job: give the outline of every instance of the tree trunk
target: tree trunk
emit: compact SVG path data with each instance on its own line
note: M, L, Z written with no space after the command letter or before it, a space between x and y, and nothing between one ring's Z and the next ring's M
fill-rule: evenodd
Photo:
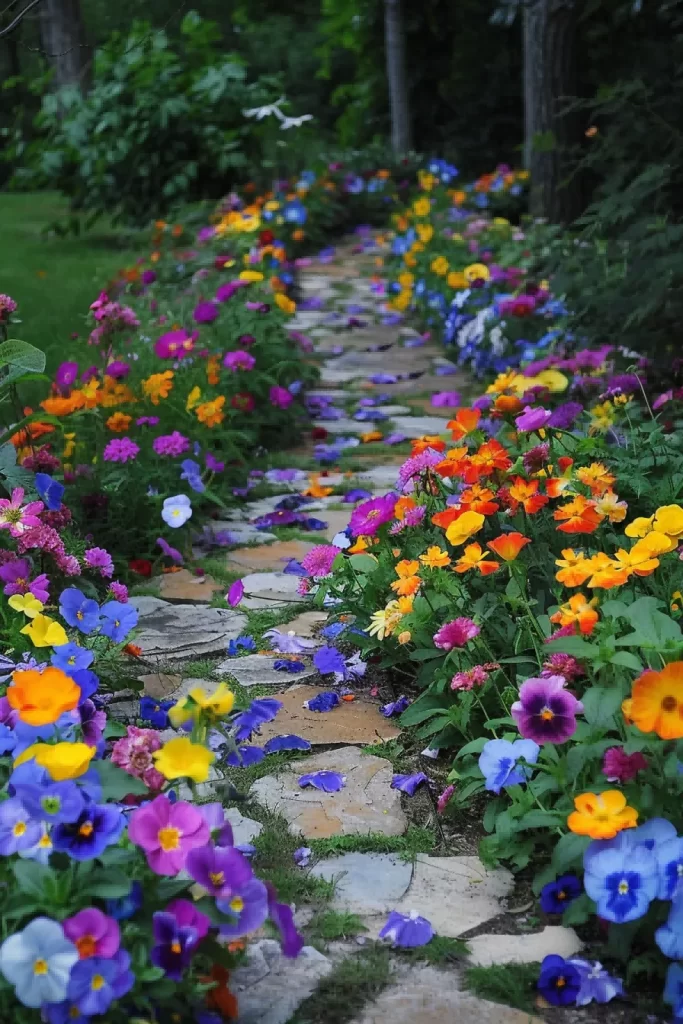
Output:
M81 13L80 0L42 0L40 22L42 47L54 71L52 82L55 89L70 85L83 86L89 56L85 43L85 35Z
M570 223L581 213L581 188L578 178L566 181L570 171L570 150L579 143L578 121L575 115L562 112L577 93L576 40L577 7L575 0L528 0L524 10L524 50L525 166L531 176L531 214L556 223Z
M412 138L409 107L405 45L405 32L401 4L401 0L385 0L385 39L386 61L391 114L391 126L392 148L396 156L400 156L412 149Z

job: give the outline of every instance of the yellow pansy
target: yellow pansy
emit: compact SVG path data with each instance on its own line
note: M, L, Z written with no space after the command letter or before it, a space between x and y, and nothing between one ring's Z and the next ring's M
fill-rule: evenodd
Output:
M205 782L208 778L210 765L215 760L215 754L205 746L193 743L188 737L181 737L170 740L159 750L153 753L156 769L168 780L172 780L186 777L197 783Z
M549 369L541 372L535 377L535 381L548 388L551 392L556 393L562 392L566 390L569 384L568 378L558 370ZM527 377L527 388L531 386Z
M284 293L278 292L275 296L275 303L282 311L288 314L293 314L296 310L296 303Z
M33 619L44 609L44 604L40 601L29 591L25 594L14 594L9 598L8 603L11 608L16 611L23 612L28 618Z
M421 242L424 246L429 243L433 237L434 230L431 224L416 224L416 231Z
M683 535L683 509L678 505L673 504L659 507L656 511L653 524L653 529L668 536L677 538Z
M468 283L463 271L452 271L448 274L447 283L449 287L458 290L466 289Z
M68 637L63 627L57 622L49 617L38 613L20 632L28 636L36 647L58 646L68 643Z
M249 282L259 282L264 280L264 276L262 272L251 270L245 270L240 272L239 277L242 280Z
M212 694L208 695L203 688L197 687L190 690L187 696L181 698L169 711L169 718L174 726L178 727L190 719L196 719L204 712L214 719L222 717L230 713L234 704L234 694L230 691L225 683L221 683Z
M14 762L15 767L32 760L45 769L54 781L63 781L77 778L84 774L90 766L90 762L96 753L96 749L81 742L61 742L53 745L42 743L36 743L29 747L18 756Z
M482 263L475 263L468 266L464 270L464 274L468 282L472 282L476 280L482 280L487 281L490 277L490 272L487 266Z
M429 215L430 209L430 200L426 197L422 196L413 203L413 211L417 217L425 217Z
M653 527L654 515L647 517L638 517L625 527L625 535L632 538L642 538L652 531Z

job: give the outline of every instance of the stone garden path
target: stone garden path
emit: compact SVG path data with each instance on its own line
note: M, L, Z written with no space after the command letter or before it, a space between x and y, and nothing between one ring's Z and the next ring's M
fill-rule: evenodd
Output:
M282 628L321 645L316 636L327 617L297 593L297 576L282 572L290 559L299 559L322 537L329 541L347 525L353 505L340 503L340 493L314 500L305 510L329 524L309 540L281 539L252 525L255 518L270 512L289 491L248 503L210 527L214 533L229 530L233 545L221 550L225 571L242 577L246 596L236 611L217 601L226 584L182 570L162 576L158 595L133 598L140 612L139 644L149 671L142 677L145 692L158 699L179 696L200 683L211 686L219 679L238 683L248 696L274 695L285 705L274 723L265 727L258 742L290 732L309 740L313 751L255 779L243 808L252 818L230 808L237 844L250 843L261 832L263 812L278 814L303 847L311 840L339 837L401 837L410 827L410 798L391 788L392 762L381 754L381 745L401 736L395 720L383 717L369 686L359 686L354 700L324 714L305 710L304 702L327 688L307 656L305 671L294 676L274 669L275 658L266 652L226 658L227 642L250 631L248 616L265 611L279 614ZM277 943L267 938L251 942L246 963L230 981L240 1001L240 1024L322 1024L327 1014L312 1010L311 996L376 941L390 911L416 912L430 921L441 939L468 937L469 960L431 964L393 954L389 981L378 996L349 1019L351 1024L528 1024L541 1018L477 998L463 990L464 966L540 961L549 951L569 956L581 948L573 930L554 927L535 932L525 913L531 906L514 907L513 878L506 870L489 871L474 853L448 855L448 844L441 843L440 855L418 854L411 860L394 853L342 851L297 869L336 883L329 910L356 915L357 938L329 943L323 953L310 944L295 962L282 960ZM359 439L374 429L410 438L442 433L453 410L431 405L431 394L462 388L464 383L439 346L387 317L373 277L375 255L370 237L362 235L339 247L333 261L312 263L301 275L304 299L289 326L311 338L322 375L315 391L323 414L317 424L328 432L324 442L342 448L341 462L353 461L353 476L331 473L322 481L327 487L343 483L382 494L391 489L406 449ZM299 774L324 768L346 775L346 787L336 794L298 787ZM137 718L137 700L131 691L110 707L121 720ZM317 473L313 439L292 453L292 462ZM219 770L201 789L206 798L222 794ZM440 832L431 802L425 797L429 825ZM304 931L312 913L303 906L297 912ZM414 771L429 770L434 763L423 757ZM514 935L499 922L515 919ZM381 404L358 403L380 395Z

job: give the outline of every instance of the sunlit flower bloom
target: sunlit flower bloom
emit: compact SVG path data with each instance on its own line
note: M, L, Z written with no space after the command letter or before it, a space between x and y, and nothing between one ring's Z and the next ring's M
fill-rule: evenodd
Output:
M528 515L535 514L548 503L549 499L546 495L539 493L539 480L527 481L520 477L511 478L508 493L511 500L510 506L514 513L521 506Z
M470 537L480 531L485 523L485 518L481 513L470 511L466 511L447 527L446 538L453 546L458 546L465 543Z
M37 764L46 769L51 778L57 782L81 777L88 769L96 751L85 743L64 741L56 744L37 743L25 750L14 762L16 767L28 760L35 760Z
M354 537L376 533L379 527L393 518L396 494L389 494L384 496L375 498L360 505L355 508L350 518L349 527Z
M81 694L80 688L72 678L60 669L50 666L41 673L33 670L18 670L13 673L11 685L7 689L6 696L10 707L16 711L20 721L32 726L40 726L55 723L65 712L74 710L78 704Z
M198 783L206 782L209 776L210 765L215 759L215 753L201 744L193 743L188 737L178 737L165 743L163 747L153 754L156 768L166 779L170 780L187 777Z
M212 401L208 401L197 406L196 411L197 418L201 423L210 428L219 425L223 420L225 416L223 409L226 399L224 395L220 395Z
M181 697L169 712L169 719L176 728L180 727L184 722L198 719L203 713L213 719L218 719L226 716L232 711L234 704L234 693L230 691L225 683L220 683L214 692L209 694L201 687L195 687L188 692L187 696Z
M516 417L515 422L517 429L523 432L529 432L541 430L547 424L551 417L551 412L542 408L533 408L527 405L522 414Z
M629 717L642 732L655 732L661 739L668 740L683 738L683 661L670 662L659 671L646 671L633 684L629 713Z
M587 467L580 467L576 470L575 475L580 482L589 487L593 495L601 495L611 488L617 479L612 475L604 464L597 462Z
M618 495L611 490L607 490L604 494L598 497L595 502L596 511L613 523L622 522L626 517L628 506L627 502L619 500Z
M448 651L456 647L462 647L480 633L480 628L472 619L465 617L460 617L443 625L433 637L435 646Z
M65 999L72 969L78 960L77 948L66 937L61 924L46 917L36 917L21 931L9 936L0 947L0 970L6 979L14 988L16 998L25 1006L39 1009L43 1004L60 1003Z
M430 546L426 552L419 556L419 561L428 568L441 568L450 565L450 557L444 550L437 546Z
M192 515L192 509L189 497L183 494L165 498L161 514L162 518L170 527L177 528L183 526Z
M484 551L479 544L476 542L465 547L463 553L454 566L454 570L458 573L463 573L476 568L484 576L496 571L500 567L500 563L489 558L488 553Z
M166 795L159 795L152 801L135 810L130 819L128 830L129 838L145 852L149 866L157 874L176 875L184 868L187 856L191 849L206 845L210 838L210 829L205 819L198 809L183 801L172 803Z
M610 589L624 584L628 579L631 573L630 567L612 559L603 552L598 552L589 559L587 563L591 570L591 575L587 585L591 588L599 588ZM628 562L628 553L623 552L626 558Z
M455 418L447 423L447 428L452 431L452 439L458 441L472 432L477 429L481 416L481 411L478 409L460 409L456 414Z
M158 405L161 399L167 398L173 386L174 371L168 370L161 373L153 374L148 378L142 382L142 389L144 393L151 401L154 405Z
M673 504L672 505L662 506L657 509L654 518L652 526L653 530L665 534L670 537L678 539L683 535L683 507Z
M520 688L518 701L511 706L511 713L523 737L531 739L540 744L547 743L565 743L576 731L576 715L583 710L583 704L565 689L566 681L563 676L528 678Z
M28 619L34 619L43 611L44 607L43 601L38 600L30 591L22 594L15 594L10 597L8 601L9 607L18 612L22 612Z
M20 631L21 633L27 635L35 647L49 647L60 646L68 642L68 637L62 625L48 616L39 613L25 626Z
M568 816L567 823L569 830L580 835L587 835L594 839L612 839L622 830L635 827L638 816L637 810L627 805L627 798L620 790L609 790L599 794L585 793L574 798L575 810ZM590 883L587 878L586 887L589 892L588 887Z
M30 528L41 525L39 515L43 510L43 501L34 501L23 505L25 490L21 487L12 489L11 498L0 498L0 530L7 529L13 537L19 537Z
M568 602L560 606L559 610L550 617L550 621L564 627L578 625L581 633L587 635L591 633L600 617L594 607L598 604L596 597L588 601L581 592L571 596Z
M593 569L591 563L582 552L576 552L572 549L562 549L562 559L556 559L555 564L560 567L555 576L556 580L568 587L574 587L582 585L593 573Z
M553 512L553 518L562 524L557 527L560 532L571 533L593 533L600 524L603 518L597 510L595 501L589 500L578 494L574 499L565 505L558 508Z

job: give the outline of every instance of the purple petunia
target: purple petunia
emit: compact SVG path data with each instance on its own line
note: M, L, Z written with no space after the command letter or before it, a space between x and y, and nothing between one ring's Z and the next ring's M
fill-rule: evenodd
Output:
M423 783L429 783L429 778L422 772L411 774L395 774L392 779L391 788L399 790L410 796L414 795L418 787Z
M511 712L523 737L534 740L537 744L566 742L576 731L576 715L584 710L582 703L565 689L566 681L563 676L551 676L547 678L531 678L522 684L519 693L519 700L512 705Z
M435 932L430 922L413 911L406 915L394 910L389 915L386 923L379 934L379 938L389 940L394 947L405 948L417 948L428 944L434 936Z
M317 772L302 775L299 779L299 787L304 788L310 786L318 790L329 793L337 792L344 788L346 777L337 772L326 770L322 770Z

